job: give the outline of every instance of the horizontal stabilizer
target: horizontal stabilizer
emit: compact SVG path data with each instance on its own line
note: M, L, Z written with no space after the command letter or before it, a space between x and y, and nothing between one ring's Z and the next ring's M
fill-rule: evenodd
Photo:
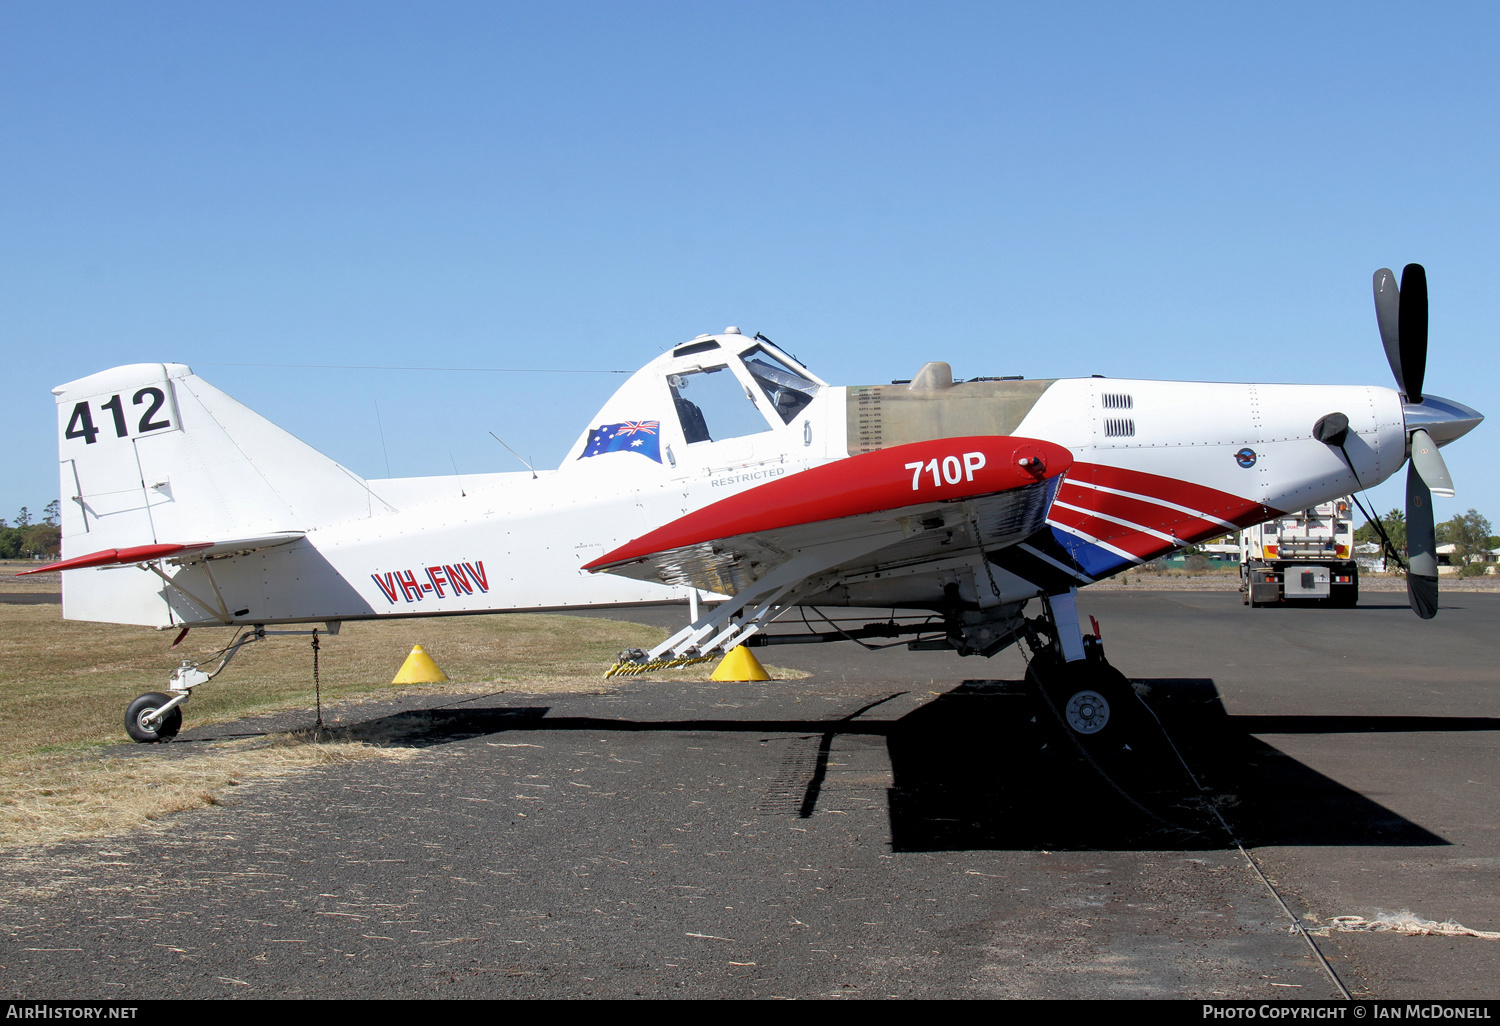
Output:
M282 545L304 537L304 532L281 532L273 535L223 541L153 544L104 550L19 572L15 576L63 570L134 564L177 556L179 561L233 553L246 552Z

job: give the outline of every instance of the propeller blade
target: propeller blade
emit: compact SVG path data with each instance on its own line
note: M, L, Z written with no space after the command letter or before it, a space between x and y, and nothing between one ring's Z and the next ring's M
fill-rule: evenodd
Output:
M1373 285L1377 320L1384 349L1399 390L1405 393L1406 389L1401 368L1399 321L1400 295L1394 272L1387 268L1381 268L1374 273Z
M1420 404L1425 375L1428 335L1428 300L1425 270L1420 264L1407 264L1402 273L1399 309L1399 343L1401 372L1400 379L1409 401Z
M1411 463L1431 492L1444 497L1453 498L1455 494L1450 474L1435 442L1427 431L1419 428L1411 433Z
M1436 615L1438 604L1438 583L1435 524L1430 492L1419 471L1416 462L1412 462L1408 469L1406 496L1407 561L1408 567L1407 579L1409 604L1415 613L1423 619L1431 619Z

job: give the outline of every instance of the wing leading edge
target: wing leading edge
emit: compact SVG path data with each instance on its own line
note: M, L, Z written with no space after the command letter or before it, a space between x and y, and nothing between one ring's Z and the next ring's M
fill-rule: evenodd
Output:
M967 436L917 442L849 457L754 487L677 519L585 565L585 569L736 595L751 589L794 560L825 578L832 571L854 574L876 566L919 566L935 558L952 557L962 549L1003 547L1021 540L1042 527L1058 482L1072 464L1071 454L1063 447L1038 439L1004 436Z

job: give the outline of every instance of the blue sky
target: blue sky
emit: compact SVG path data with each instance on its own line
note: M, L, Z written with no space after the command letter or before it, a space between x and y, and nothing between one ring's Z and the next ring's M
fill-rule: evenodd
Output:
M0 422L11 451L0 487L0 517L57 498L53 385L122 362L184 361L217 385L362 474L407 476L519 469L489 431L541 465L555 465L621 377L665 347L730 324L767 334L839 385L908 378L924 360L947 359L957 373L1390 384L1373 317L1369 278L1375 267L1424 262L1432 284L1431 391L1493 413L1500 251L1497 217L1500 15L1493 5L454 3L1 3L0 25L0 337L11 373ZM1474 505L1500 525L1488 424L1445 451L1460 493L1436 506L1441 519ZM304 364L561 370L549 374L309 369ZM1374 493L1381 510L1402 504L1400 476Z

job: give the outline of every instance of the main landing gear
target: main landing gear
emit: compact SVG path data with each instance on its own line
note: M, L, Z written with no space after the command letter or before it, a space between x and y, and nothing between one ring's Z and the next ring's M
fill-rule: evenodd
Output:
M140 695L128 705L124 719L125 731L135 742L150 743L171 741L179 732L182 724L182 706L191 696L193 689L211 680L224 670L233 658L244 646L275 636L313 636L316 662L317 637L320 633L330 635L338 634L341 623L327 622L323 630L299 631L267 630L260 624L240 633L228 646L206 659L196 662L184 660L168 683L168 693L154 692ZM206 672L200 667L218 660L218 665L211 671ZM188 632L185 628L178 641Z
M1027 682L1046 717L1059 725L1073 741L1090 752L1123 748L1136 727L1140 705L1130 681L1106 661L1098 635L1080 636L1073 594L1050 596L1046 601L1046 615L1027 621L1024 636L1032 654L1027 671Z

